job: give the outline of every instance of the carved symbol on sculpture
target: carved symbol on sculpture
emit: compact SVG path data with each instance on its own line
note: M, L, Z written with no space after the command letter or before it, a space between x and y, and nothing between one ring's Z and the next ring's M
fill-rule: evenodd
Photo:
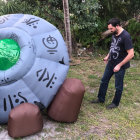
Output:
M49 37L45 38L47 39L43 38L42 41L45 47L46 47L50 50L47 51L51 54L55 54L53 53L58 51L56 50L55 50L58 46L58 41L53 37L49 35Z
M4 22L7 20L8 20L9 15L5 16L0 17L0 24L6 23Z
M36 25L37 25L39 20L35 19L35 18L25 19L24 22L21 23L26 23L26 25L30 26L30 27L37 28L37 26ZM35 24L36 24L36 25Z
M16 79L11 79L7 77L8 78L3 79L5 80L5 83L12 83L16 81ZM9 54L9 56L10 56L10 55Z
M0 81L0 85L4 85L8 84L13 83L18 80L14 79L11 79L7 77L8 78L1 79ZM12 68L11 67L11 69L12 69Z
M64 60L64 56L61 61L59 61L60 64L64 64L65 66Z
M12 33L10 37L10 39L12 39L16 41L17 43L18 41L18 36L14 33Z
M53 73L52 77L50 78L49 72L47 71L47 68L45 68L44 70L42 69L41 70L38 70L36 74L37 74L37 76L39 78L38 81L40 82L40 81L43 81L44 82L44 81L48 81L47 85L46 85L46 87L49 87L50 86L50 88L52 88L52 86L50 86L51 84L55 84L55 82L53 80L57 80L57 77L55 77L55 73ZM40 75L40 73L42 74ZM49 81L48 80L49 80Z
M22 93L20 92L18 92L18 96L24 100L25 101L21 101L20 104L27 102L28 102L26 98L20 94ZM13 102L11 97L12 96L8 95L8 100L10 104L12 110L14 107ZM4 111L7 111L7 101L5 97L3 100L4 107ZM15 101L15 103L19 103L19 100L15 94L13 97L16 98Z

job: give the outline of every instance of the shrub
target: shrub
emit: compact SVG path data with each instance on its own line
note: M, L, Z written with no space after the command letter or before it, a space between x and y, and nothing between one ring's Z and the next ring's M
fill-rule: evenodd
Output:
M135 52L135 59L136 59L140 58L140 21L139 23L136 19L133 19L129 20L129 23L126 29L130 34L132 39L133 45Z

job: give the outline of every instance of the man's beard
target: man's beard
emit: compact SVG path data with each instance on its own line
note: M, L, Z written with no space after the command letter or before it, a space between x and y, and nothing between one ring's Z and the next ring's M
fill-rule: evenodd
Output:
M117 29L113 32L112 33L113 35L117 35L118 34L118 30Z

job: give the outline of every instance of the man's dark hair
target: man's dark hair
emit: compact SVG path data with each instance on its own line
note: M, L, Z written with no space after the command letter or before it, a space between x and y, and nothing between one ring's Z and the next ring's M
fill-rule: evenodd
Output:
M108 25L111 24L112 24L112 26L116 27L118 24L120 27L120 20L117 18L113 18L108 21Z

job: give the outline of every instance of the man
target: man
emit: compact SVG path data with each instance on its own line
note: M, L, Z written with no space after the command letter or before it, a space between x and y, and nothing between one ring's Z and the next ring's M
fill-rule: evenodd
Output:
M113 33L112 38L112 40L110 50L108 54L104 59L105 63L106 61L106 66L103 77L102 77L100 86L98 94L98 98L97 100L93 100L92 103L104 103L107 90L110 78L114 75L115 75L115 88L116 90L114 98L111 104L107 106L107 109L110 109L118 107L121 99L123 88L123 81L125 73L125 70L130 67L130 62L129 62L134 56L134 51L129 33L121 27L120 22L120 20L116 18L112 18L114 19L110 19L108 23L108 29Z

